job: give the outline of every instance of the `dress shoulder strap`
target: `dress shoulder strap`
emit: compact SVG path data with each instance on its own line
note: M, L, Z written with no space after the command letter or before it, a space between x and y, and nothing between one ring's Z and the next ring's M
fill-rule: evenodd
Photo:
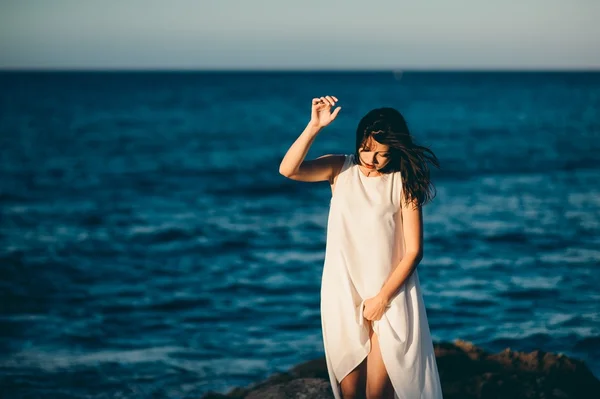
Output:
M393 172L393 179L392 196L393 202L396 207L401 207L401 199L404 194L403 191L403 184L402 175L400 171L396 171L398 172Z
M353 154L344 154L345 159L343 164L337 176L334 191L337 192L340 187L343 186L343 181L348 180L352 164L353 164Z
M340 173L341 173L348 169L352 166L353 162L354 155L352 154L345 154L345 160L341 170L340 169Z

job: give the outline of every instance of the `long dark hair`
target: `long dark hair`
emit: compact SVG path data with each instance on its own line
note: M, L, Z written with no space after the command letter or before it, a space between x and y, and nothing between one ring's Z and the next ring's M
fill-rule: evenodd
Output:
M416 144L410 134L406 121L400 112L393 108L384 107L371 110L360 120L356 133L356 147L354 159L355 163L359 163L359 148L363 147L371 137L381 144L389 146L390 160L380 171L385 174L400 171L402 178L404 198L408 202L416 202L416 205L421 206L432 200L435 196L435 188L430 178L429 162L439 169L439 162L436 156L429 148Z

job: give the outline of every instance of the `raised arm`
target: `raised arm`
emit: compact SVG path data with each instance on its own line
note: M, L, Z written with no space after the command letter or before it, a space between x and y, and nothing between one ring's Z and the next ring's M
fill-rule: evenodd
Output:
M310 182L321 181L328 181L332 182L334 177L341 167L344 160L344 155L336 155L330 154L319 157L313 160L305 160L306 155L310 147L321 130L335 119L341 108L340 106L331 113L331 108L337 102L337 98L332 96L327 96L312 99L311 120L303 131L288 150L280 164L279 170L280 174L294 180Z

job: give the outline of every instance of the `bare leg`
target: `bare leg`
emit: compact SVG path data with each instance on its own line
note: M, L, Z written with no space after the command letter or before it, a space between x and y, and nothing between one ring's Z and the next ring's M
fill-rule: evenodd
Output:
M344 377L340 383L343 399L365 399L366 381L366 373L367 359L365 358L360 364L345 377Z
M371 341L371 350L367 358L367 368L366 399L394 399L394 390L382 359L378 336L371 327L369 332Z

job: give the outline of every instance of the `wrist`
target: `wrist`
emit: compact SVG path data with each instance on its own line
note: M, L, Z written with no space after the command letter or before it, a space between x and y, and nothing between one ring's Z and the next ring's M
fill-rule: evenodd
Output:
M323 128L318 123L313 121L309 121L308 125L307 123L307 128L316 133L317 133Z
M378 296L383 303L384 301L387 306L391 301L392 299L392 296L385 291L383 290L378 293Z

